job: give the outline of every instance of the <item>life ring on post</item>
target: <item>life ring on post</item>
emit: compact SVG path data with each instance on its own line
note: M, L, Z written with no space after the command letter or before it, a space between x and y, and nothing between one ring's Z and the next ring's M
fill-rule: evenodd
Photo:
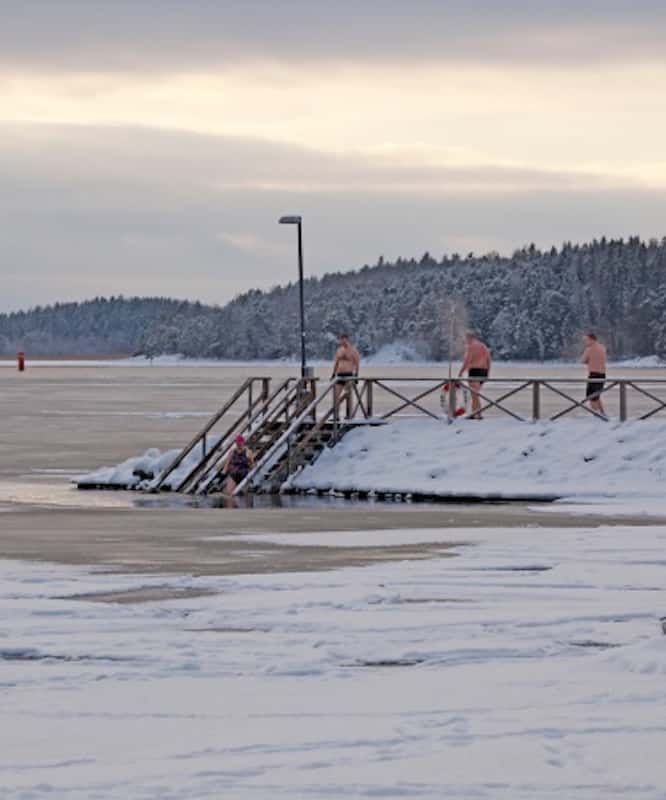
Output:
M457 405L453 416L458 417L464 416L467 412L469 393L467 387L459 381L454 381L453 384L455 391ZM448 380L442 386L440 397L440 404L444 412L448 415L450 408L450 384ZM462 405L459 403L462 399Z

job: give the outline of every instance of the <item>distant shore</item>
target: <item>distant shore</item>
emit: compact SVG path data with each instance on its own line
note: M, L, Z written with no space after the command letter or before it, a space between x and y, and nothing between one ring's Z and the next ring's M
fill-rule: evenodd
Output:
M55 355L46 355L26 353L26 362L49 362L58 364L62 362L70 362L68 361L82 362L99 361L108 362L130 360L136 358L131 354L126 353L97 355L91 354ZM12 355L0 355L0 366L7 363L16 364L16 354Z
M43 355L26 353L26 364L34 366L65 366L71 364L87 366L218 366L237 367L260 366L300 367L300 359L266 359L244 360L217 359L208 357L186 357L178 354L160 355L152 358L143 355L121 354L108 354L98 355L84 354L62 355ZM363 359L362 366L370 368L384 367L415 368L433 367L440 370L448 367L448 360L436 361L409 359L383 359L371 354ZM580 367L579 361L574 358L539 361L531 359L521 360L494 360L495 366L506 368L513 366L518 368L537 367L551 368ZM616 368L657 369L666 368L666 362L653 355L609 360L609 366ZM16 354L0 355L0 367L16 367ZM330 359L320 358L309 358L308 363L314 367L330 366ZM460 364L460 359L454 359L454 365Z

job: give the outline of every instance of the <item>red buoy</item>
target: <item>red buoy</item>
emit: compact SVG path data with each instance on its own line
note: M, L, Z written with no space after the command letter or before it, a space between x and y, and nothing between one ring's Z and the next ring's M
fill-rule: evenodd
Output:
M458 381L454 381L453 386L457 394L457 397L461 397L462 401L462 405L458 405L453 411L454 417L461 417L466 415L467 411L468 392L466 386ZM449 394L451 388L448 381L442 385L440 397L440 403L442 408L447 414L450 413Z
M17 353L17 363L18 371L23 372L25 369L25 353L21 351Z

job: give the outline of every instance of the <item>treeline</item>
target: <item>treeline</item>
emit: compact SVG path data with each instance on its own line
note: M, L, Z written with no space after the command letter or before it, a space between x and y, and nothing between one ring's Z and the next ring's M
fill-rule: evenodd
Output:
M605 339L614 358L654 354L666 357L666 240L645 242L634 236L628 240L601 240L581 245L568 244L543 252L531 244L506 258L492 252L483 256L448 255L439 260L426 253L422 258L378 263L352 272L331 274L305 281L308 351L311 357L330 357L338 333L347 330L365 355L396 341L410 345L422 358L443 359L448 353L451 308L488 341L497 358L548 359L567 357L578 351L580 330L593 329ZM187 356L244 359L298 357L298 288L292 284L267 291L251 290L221 308L160 298L98 298L89 302L63 304L0 316L0 351L9 355L19 349L43 355L142 353L149 355L180 353Z
M208 315L214 310L201 304L164 298L125 298L121 296L108 298L100 297L84 302L57 303L51 306L38 306L30 310L0 315L0 354L10 355L21 349L34 356L94 355L126 355L141 352L144 340L154 326L163 327L166 321Z

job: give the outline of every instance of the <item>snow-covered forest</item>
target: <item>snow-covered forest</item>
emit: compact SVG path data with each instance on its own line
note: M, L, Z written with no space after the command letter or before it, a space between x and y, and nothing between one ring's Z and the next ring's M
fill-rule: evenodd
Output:
M355 271L308 279L305 288L309 356L330 357L338 332L348 331L365 355L397 341L407 344L423 358L438 359L447 357L450 311L453 305L490 345L496 358L543 359L567 357L578 351L578 334L589 327L605 339L614 358L666 353L666 239L645 242L634 236L628 240L601 240L582 245L567 244L544 252L531 245L506 258L494 253L444 256L440 261L426 253L422 258L379 263ZM292 357L299 353L298 312L298 286L291 284L266 291L252 290L221 307L161 298L101 298L81 303L65 303L0 316L0 352L9 355L21 349L34 355L52 355L145 353L151 355L178 353L188 356L243 359Z

